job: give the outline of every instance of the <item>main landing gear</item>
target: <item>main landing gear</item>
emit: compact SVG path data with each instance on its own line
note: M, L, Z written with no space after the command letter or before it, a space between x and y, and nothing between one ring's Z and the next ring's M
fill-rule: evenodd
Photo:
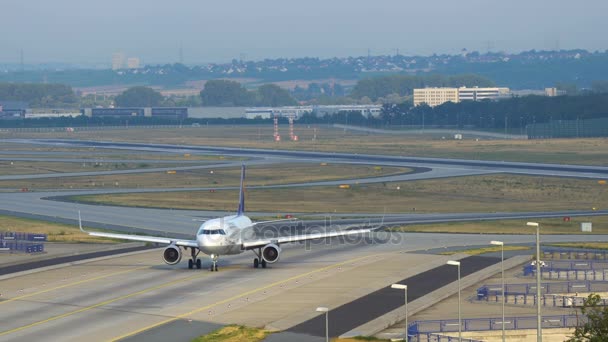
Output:
M210 267L210 271L218 271L217 263L219 256L217 255L212 254L211 257L212 261L212 265Z
M253 261L253 267L258 269L261 264L262 268L266 268L267 267L267 263L262 257L261 247L260 249L259 247L257 253L254 249L253 253L257 256Z
M202 265L201 260L198 258L197 257L200 252L201 251L193 247L191 249L191 259L188 260L188 268L191 269L193 269L195 265L197 269L201 269Z

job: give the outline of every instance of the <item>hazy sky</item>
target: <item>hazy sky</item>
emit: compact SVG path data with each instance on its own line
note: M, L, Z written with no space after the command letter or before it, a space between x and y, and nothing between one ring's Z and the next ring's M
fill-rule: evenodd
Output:
M26 63L62 62L73 63L110 63L112 52L123 51L126 55L140 57L143 63L176 62L182 45L185 64L224 62L244 54L247 59L311 56L325 57L366 55L368 47L372 54L393 54L397 48L403 54L455 53L463 49L486 51L489 44L493 51L518 51L531 49L582 48L593 50L607 50L608 0L458 0L412 0L222 0L218 1L202 0L0 0L0 63L18 63L21 48Z

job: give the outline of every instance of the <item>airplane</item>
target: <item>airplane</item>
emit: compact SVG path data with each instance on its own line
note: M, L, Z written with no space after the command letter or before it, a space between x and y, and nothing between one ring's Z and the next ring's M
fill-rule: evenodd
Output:
M190 258L188 262L188 269L202 269L202 264L198 256L200 252L210 256L212 263L210 267L210 271L218 271L217 263L220 255L231 255L240 254L246 251L252 251L256 256L253 260L253 268L266 268L268 264L273 264L279 260L282 244L299 242L309 240L369 233L378 228L358 229L280 237L269 239L248 239L254 236L253 228L257 225L286 220L263 221L255 222L245 215L245 202L244 189L245 167L243 163L241 172L238 208L236 214L208 220L201 224L197 231L195 240L189 240L165 237L110 233L87 231L83 229L80 212L78 213L79 225L81 231L92 236L156 243L167 245L162 256L165 263L171 265L177 265L182 259L182 248L186 251L190 249Z

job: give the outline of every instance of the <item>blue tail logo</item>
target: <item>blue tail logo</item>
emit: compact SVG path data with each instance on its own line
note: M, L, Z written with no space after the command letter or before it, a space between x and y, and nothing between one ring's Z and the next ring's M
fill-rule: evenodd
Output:
M244 191L245 191L244 187L245 169L245 165L243 164L242 166L240 183L239 204L237 212L237 216L240 216L244 214L245 210L245 200Z

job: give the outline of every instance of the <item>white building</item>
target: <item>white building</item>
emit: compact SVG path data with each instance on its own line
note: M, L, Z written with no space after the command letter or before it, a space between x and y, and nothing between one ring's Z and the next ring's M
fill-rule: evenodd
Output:
M544 93L545 96L553 97L557 96L561 96L566 95L566 91L562 90L558 90L558 89L554 87L552 88L545 88Z
M116 70L123 69L124 67L125 56L124 55L122 52L117 52L112 55L112 70Z
M459 102L459 90L456 88L451 88L444 87L440 88L424 88L414 89L413 98L413 102L415 106L420 105L424 103L432 107L448 102L452 102L456 103Z
M447 102L452 102L456 103L464 101L479 101L487 99L494 100L509 97L511 93L509 88L501 87L486 87L482 88L478 87L467 88L467 87L454 88L448 87L443 87L439 88L426 88L414 89L414 105L416 106L425 103L432 107L440 105Z
M458 93L459 101L467 101L465 100L477 101L489 99L492 100L503 98L510 96L510 89L505 87L484 87L486 88L474 87L471 88L463 87L458 88Z
M127 60L127 65L128 69L138 69L140 66L140 59L136 57L129 57Z
M369 117L376 117L380 115L382 109L382 105L324 105L322 106L315 106L314 110L317 116L323 116L329 113L329 115L341 112L359 112L362 116Z
M273 117L273 109L271 108L246 108L245 111L245 118L249 119L253 119L257 118L266 119Z

